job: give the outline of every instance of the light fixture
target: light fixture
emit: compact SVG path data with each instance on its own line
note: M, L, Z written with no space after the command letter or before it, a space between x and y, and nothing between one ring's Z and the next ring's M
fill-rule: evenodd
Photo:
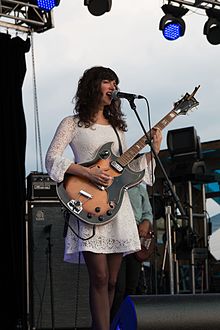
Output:
M84 0L84 5L87 6L90 13L95 16L100 16L107 12L109 12L111 9L112 4L112 0Z
M23 0L23 1L28 3L26 18L27 23L28 25L34 32L41 33L53 27L52 14L51 12L54 7L54 6L58 6L60 2L60 0Z
M37 6L41 9L47 11L49 11L53 9L54 7L59 5L60 1L61 0L37 0Z
M181 6L174 6L170 4L166 4L161 7L163 11L165 14L160 21L159 28L163 33L164 37L168 40L175 40L184 35L185 31L185 23L181 16L183 16L190 10Z
M220 44L220 10L214 8L210 8L206 10L206 13L208 17L208 19L204 26L203 34L207 36L207 40L213 45L215 45Z

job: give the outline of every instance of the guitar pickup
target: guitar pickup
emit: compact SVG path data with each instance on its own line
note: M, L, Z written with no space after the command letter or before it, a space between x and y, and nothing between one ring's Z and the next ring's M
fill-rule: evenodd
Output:
M80 190L80 192L79 192L81 195L90 199L92 199L93 196L85 191L84 190Z
M117 172L121 173L123 171L123 167L117 162L116 161L112 161L111 164L111 165Z

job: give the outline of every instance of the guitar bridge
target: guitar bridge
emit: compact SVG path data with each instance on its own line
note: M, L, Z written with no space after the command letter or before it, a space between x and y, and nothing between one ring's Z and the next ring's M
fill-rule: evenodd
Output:
M83 203L78 200L70 200L67 204L67 205L70 209L72 211L77 214L79 214L83 209L82 204Z

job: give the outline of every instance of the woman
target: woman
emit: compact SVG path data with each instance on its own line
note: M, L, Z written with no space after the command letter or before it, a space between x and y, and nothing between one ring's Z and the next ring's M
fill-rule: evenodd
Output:
M119 146L121 141L122 149L126 150L125 134L127 127L120 105L120 99L114 100L111 97L112 92L118 89L119 80L115 72L108 68L97 66L86 70L80 79L75 97L75 115L64 118L59 125L48 149L46 156L46 168L49 175L55 182L63 182L65 174L71 174L82 178L91 182L96 186L106 187L112 184L113 178L102 168L95 166L83 166L79 163L84 163L94 159L98 149L107 142L113 142L112 151L115 155L119 155ZM71 215L65 241L64 261L73 262L75 253L82 252L88 270L90 282L90 305L92 320L92 329L99 330L106 330L110 328L110 309L113 301L116 281L123 255L140 250L140 242L135 219L127 192L125 191L120 209L115 217L108 223L96 226L93 236L93 226ZM132 166L136 171L146 169L144 179L148 184L152 184L153 173L155 165L150 152L141 156L132 162ZM155 130L155 134L153 139L154 147L159 150L161 139L161 134L159 130ZM69 145L73 152L74 160L64 157L64 151ZM118 137L114 129L117 129Z

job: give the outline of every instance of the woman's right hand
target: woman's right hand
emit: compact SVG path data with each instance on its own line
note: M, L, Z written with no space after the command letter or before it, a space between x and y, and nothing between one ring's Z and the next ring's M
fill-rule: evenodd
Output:
M112 177L106 173L106 171L102 169L98 166L93 166L89 168L88 176L89 174L89 180L93 183L98 185L102 185L107 187L108 186L112 183L113 177Z
M84 177L86 178L94 184L96 185L103 186L107 187L107 186L111 185L112 181L113 181L113 177L111 177L108 173L107 175L107 170L109 170L109 167L105 169L102 169L100 166L94 165L90 167L85 167L79 164L74 164L73 162L68 169L67 172L68 173L82 177Z

